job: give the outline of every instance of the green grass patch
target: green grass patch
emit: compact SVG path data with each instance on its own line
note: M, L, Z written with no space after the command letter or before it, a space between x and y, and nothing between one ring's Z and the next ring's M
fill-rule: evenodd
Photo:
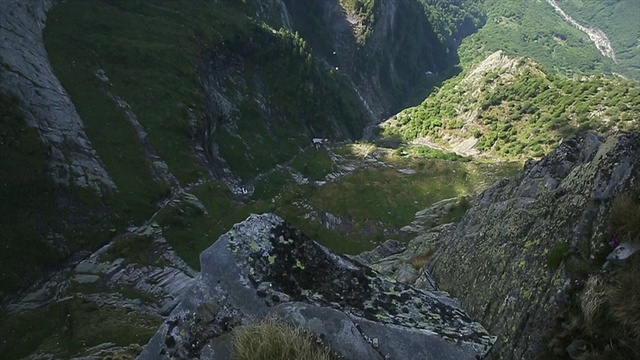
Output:
M112 262L119 258L123 258L128 262L134 264L138 264L142 266L150 266L155 264L158 260L158 254L151 253L154 249L153 244L153 237L133 234L128 234L117 240L115 242L109 249L100 256L101 261L107 261Z
M254 192L252 196L252 199L269 201L281 193L282 189L287 185L291 185L295 183L288 169L281 169L272 173L268 176L262 179L256 183Z
M550 250L547 255L547 266L551 269L557 269L560 265L566 258L568 253L571 248L570 244L565 242L561 242L554 245Z
M31 128L26 124L23 113L19 109L19 101L15 96L0 92L0 172L2 176L0 182L0 231L3 239L0 245L0 293L14 291L40 275L42 267L55 264L62 257L46 242L46 235L54 222L56 209L55 202L56 190L53 182L46 173L48 167L47 158L49 150L42 142L37 129Z
M305 151L297 155L291 163L291 167L302 174L307 178L313 181L317 181L324 180L326 176L333 171L337 170L335 165L329 156L326 149L322 148L320 149L310 148Z
M365 169L357 171L340 182L328 184L320 188L310 199L312 204L337 215L355 217L361 219L377 219L393 227L400 227L409 223L413 218L415 212L431 204L443 199L457 196L471 190L471 186L462 170L459 174L436 163L432 163L412 175L404 175L393 169Z
M413 169L417 172L412 175L404 175L394 169L380 168L367 168L358 170L339 181L330 183L320 187L311 185L301 186L290 186L282 189L281 195L275 198L275 213L283 217L302 230L314 239L338 252L352 254L371 249L386 239L385 230L397 230L412 221L416 212L442 199L473 193L483 189L502 177L513 175L520 166L516 164L466 163L409 157L392 157L386 160L400 166ZM307 218L308 211L299 205L308 202L317 212L328 212L342 218L343 222L337 230L329 230L317 221ZM459 219L467 209L469 202L461 202L460 208L453 208L446 220L454 221Z

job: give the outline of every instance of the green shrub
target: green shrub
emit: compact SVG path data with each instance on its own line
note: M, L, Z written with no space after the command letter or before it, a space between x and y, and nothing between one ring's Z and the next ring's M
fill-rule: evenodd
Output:
M557 269L562 262L565 258L567 254L571 247L569 243L563 242L554 245L547 255L547 266L552 269Z
M312 335L304 330L292 326L270 317L249 325L240 327L236 330L233 338L234 354L234 359L239 360L329 360L336 359L332 352L327 348L322 347L317 343Z

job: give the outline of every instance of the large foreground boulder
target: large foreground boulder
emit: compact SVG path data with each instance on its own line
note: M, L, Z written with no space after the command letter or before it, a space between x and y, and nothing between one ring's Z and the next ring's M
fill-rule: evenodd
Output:
M341 357L347 359L476 359L485 357L496 340L457 306L457 302L437 292L424 291L383 277L369 267L335 253L313 241L275 215L253 215L236 226L201 254L202 271L182 301L167 319L140 355L140 359L230 359L232 349L231 340L233 328L270 315L278 317L295 325L305 327L320 338Z

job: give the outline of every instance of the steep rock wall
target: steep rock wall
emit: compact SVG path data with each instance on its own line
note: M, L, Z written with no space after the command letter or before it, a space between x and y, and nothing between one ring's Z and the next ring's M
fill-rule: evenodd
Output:
M53 0L35 0L21 1L5 0L0 2L0 90L15 93L21 101L29 125L39 129L44 142L51 146L50 165L50 172L54 181L64 184L73 184L85 187L90 186L98 190L102 188L115 188L115 184L107 173L84 131L84 126L69 97L56 77L51 67L43 44L42 33L46 18L46 12L57 3Z
M457 57L449 51L452 44L446 44L440 40L426 16L425 9L421 3L413 0L407 1L390 0L376 3L371 10L374 20L365 28L361 14L347 11L339 0L315 1L304 4L290 0L284 0L291 14L293 29L300 32L309 42L313 49L315 55L323 59L327 66L350 81L373 118L379 121L404 106L408 96L439 74L451 69L457 61Z
M500 340L492 355L497 359L533 359L540 349L542 336L566 296L570 281L562 268L554 269L548 266L548 254L557 244L565 242L576 248L585 247L596 249L605 246L611 205L615 196L628 190L631 185L640 181L640 133L635 132L602 139L594 135L566 141L542 160L528 163L520 175L513 179L500 182L483 193L476 201L460 223L454 236L442 243L430 266L432 273L444 288L459 296L466 309L499 336Z
M498 340L490 355L490 359L536 359L545 346L544 339L545 332L550 329L556 315L565 307L574 285L566 266L551 265L558 244L566 244L570 251L586 257L607 251L611 237L609 226L613 199L624 195L640 184L640 133L636 131L602 138L591 134L584 137L565 141L555 150L539 161L529 161L520 174L513 178L499 181L476 198L460 223L436 228L421 234L411 241L407 251L373 261L375 268L399 279L427 289L439 287L460 299L462 306L491 332L498 336ZM420 259L426 264L419 273L406 274L406 269Z
M200 72L206 107L204 137L204 147L211 170L215 177L222 180L235 192L251 191L252 182L255 177L290 159L302 149L311 146L311 138L326 138L336 141L359 138L365 124L369 120L352 89L343 81L332 76L309 54L303 39L293 36L286 30L266 29L251 25L251 36L223 43L203 56Z

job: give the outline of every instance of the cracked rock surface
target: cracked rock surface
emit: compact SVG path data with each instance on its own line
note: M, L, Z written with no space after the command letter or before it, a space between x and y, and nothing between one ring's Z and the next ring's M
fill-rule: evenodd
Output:
M253 215L236 226L200 255L202 271L181 302L167 319L142 353L140 359L196 358L203 359L228 359L231 350L230 334L234 327L250 323L270 314L306 328L319 337L341 357L349 359L473 359L485 357L495 340L479 323L474 321L458 306L456 301L436 292L423 291L387 278L368 267L348 258L337 254L313 241L274 214Z
M520 175L499 181L477 197L459 224L448 224L422 232L408 244L406 251L389 255L384 258L360 258L375 269L417 287L438 289L438 284L459 299L465 310L499 338L489 355L488 359L535 359L541 347L546 345L543 339L545 332L557 313L565 304L571 281L564 267L552 268L548 266L548 255L557 244L567 244L574 249L588 248L595 252L607 246L608 226L612 204L615 198L626 194L640 183L640 132L635 131L630 133L620 133L604 138L591 134L565 141L555 150L539 161L528 161ZM410 261L422 254L430 255L420 273L420 278L401 276ZM609 260L615 263L636 250L623 243L609 255Z

